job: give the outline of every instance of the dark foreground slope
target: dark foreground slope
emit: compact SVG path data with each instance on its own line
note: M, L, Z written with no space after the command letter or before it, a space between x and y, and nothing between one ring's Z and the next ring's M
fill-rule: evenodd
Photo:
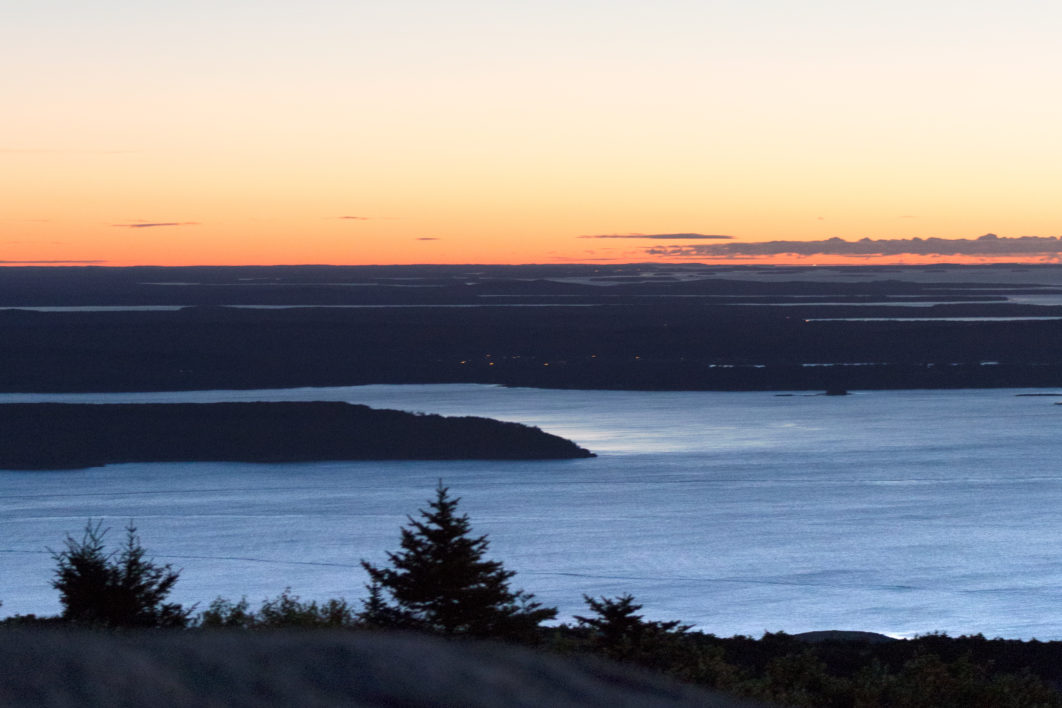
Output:
M133 461L210 461L279 462L373 459L553 459L593 456L570 441L529 426L477 417L446 417L377 409L339 402L259 402L196 404L0 404L0 469L44 469L77 468Z
M566 659L512 646L450 641L420 636L393 636L356 633L269 634L251 633L105 635L85 632L5 632L0 635L0 706L48 706L52 708L216 706L240 707L281 706L380 706L485 708L499 706L556 707L735 707L749 704L645 674L631 667Z

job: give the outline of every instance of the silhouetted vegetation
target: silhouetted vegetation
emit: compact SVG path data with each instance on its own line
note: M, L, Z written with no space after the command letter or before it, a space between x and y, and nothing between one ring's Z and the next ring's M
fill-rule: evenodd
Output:
M73 624L94 627L127 628L147 628L184 627L191 613L179 604L165 602L180 574L168 564L158 565L148 559L132 524L127 525L125 542L119 551L106 552L104 540L107 529L102 529L102 521L95 524L89 521L80 541L67 534L64 550L52 553L57 565L52 587L59 591L62 608L62 619Z
M235 602L218 597L191 622L191 611L166 601L180 572L148 560L131 522L120 550L106 551L102 524L88 522L80 540L67 535L64 550L52 553L57 565L52 586L59 591L63 613L54 619L20 615L0 622L6 628L67 625L95 628L194 628L199 631L232 630L323 629L356 631L398 629L448 637L475 637L530 644L567 656L601 656L715 690L776 705L824 708L865 708L895 706L918 708L1023 708L1062 705L1062 642L1022 641L933 634L902 641L860 632L768 633L758 639L742 636L724 638L697 631L680 621L647 619L633 596L583 598L590 612L575 617L575 623L549 627L541 624L556 617L556 609L543 607L524 591L509 589L514 573L486 557L487 536L473 536L468 516L457 512L458 502L440 482L429 504L401 530L400 551L387 554L389 566L362 562L371 579L359 611L344 599L305 601L288 589L253 609L245 597Z
M369 598L361 617L373 626L414 629L447 635L520 639L532 638L541 622L555 618L557 610L543 606L522 590L510 590L509 581L516 573L504 569L501 563L484 558L489 544L485 536L472 537L468 516L457 514L458 498L449 498L447 488L440 483L434 499L429 502L429 510L420 510L421 521L409 516L409 526L401 529L400 552L388 552L389 567L379 567L362 560L362 565L371 578ZM383 598L381 590L389 594L390 600Z
M355 611L345 599L331 599L319 604L315 601L304 601L292 593L290 588L286 588L278 597L264 600L257 611L252 611L246 597L234 602L218 597L197 617L196 626L207 629L267 629L350 628L360 626Z
M909 706L931 708L1062 706L1062 695L1056 690L1062 677L1062 643L988 641L981 637L950 637L939 635L883 642L843 639L810 642L798 636L768 633L758 640L747 637L722 638L697 632L658 636L654 652L627 661L666 672L672 676L737 695L786 706L833 707ZM563 627L557 632L565 638L568 651L582 642L593 647L594 640L576 628Z
M634 603L633 595L625 594L615 598L602 597L597 599L584 595L584 600L594 614L590 616L575 615L578 628L587 632L587 641L597 651L613 659L634 661L645 663L652 661L662 647L670 640L687 632L691 627L678 621L648 621L636 613L642 606Z

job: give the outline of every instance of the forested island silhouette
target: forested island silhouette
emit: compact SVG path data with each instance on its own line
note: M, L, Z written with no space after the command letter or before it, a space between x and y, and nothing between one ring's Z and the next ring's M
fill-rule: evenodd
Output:
M49 469L80 468L127 462L225 461L268 463L337 460L556 459L593 457L592 453L563 438L526 425L478 417L452 417L377 409L340 402L248 402L195 404L80 404L44 403L0 405L0 469Z

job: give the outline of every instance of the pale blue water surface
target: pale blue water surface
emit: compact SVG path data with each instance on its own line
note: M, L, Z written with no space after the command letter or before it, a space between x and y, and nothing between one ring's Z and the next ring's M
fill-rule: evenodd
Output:
M360 558L382 563L385 551L397 549L399 527L429 499L439 478L460 497L476 532L490 534L490 555L517 572L514 583L561 609L562 619L585 610L581 597L632 593L650 618L683 620L720 635L854 628L903 636L937 630L1019 638L1062 639L1062 409L1052 397L1018 397L1019 390L859 392L843 397L764 393L560 391L469 385L435 385L125 394L0 395L0 401L95 401L345 400L380 407L517 420L572 439L599 454L595 459L539 462L373 462L266 465L222 463L125 464L77 471L0 473L0 614L57 612L57 593L48 586L54 565L45 547L60 548L66 531L78 536L88 518L104 520L115 543L131 518L155 558L184 569L173 597L184 604L245 595L254 604L289 587L305 599L365 596Z

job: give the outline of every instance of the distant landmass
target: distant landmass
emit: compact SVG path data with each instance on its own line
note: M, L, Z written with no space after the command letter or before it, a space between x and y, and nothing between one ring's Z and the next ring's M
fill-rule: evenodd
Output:
M271 463L336 460L500 459L560 459L593 457L592 453L563 438L526 425L478 417L448 417L378 409L340 402L256 402L248 403L178 404L0 404L0 469L72 469L127 462L224 461Z
M1062 385L1062 266L761 267L686 264L570 265L542 266L329 266L0 268L0 392L77 392L281 388L370 384L477 383L548 388L654 390L848 390L924 388L1051 387Z

